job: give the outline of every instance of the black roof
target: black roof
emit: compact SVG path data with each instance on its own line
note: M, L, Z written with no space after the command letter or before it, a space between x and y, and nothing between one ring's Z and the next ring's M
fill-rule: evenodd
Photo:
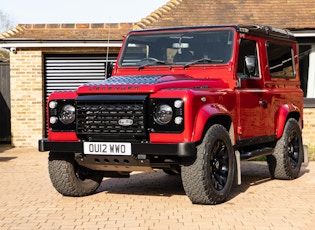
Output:
M255 25L248 25L244 24L236 25L231 24L227 25L220 25L198 26L191 26L175 27L161 28L157 28L141 30L134 30L130 32L148 32L169 31L173 31L187 29L187 30L200 29L214 28L231 27L235 28L236 31L240 33L245 33L255 35L257 36L268 37L293 41L297 41L296 40L294 36L290 31L286 29L282 29L269 26Z
M290 31L286 29L282 29L269 26L253 25L238 25L237 27L239 32L241 32L255 35L260 36L269 37L273 37L283 39L287 39L295 41L296 40L294 36Z

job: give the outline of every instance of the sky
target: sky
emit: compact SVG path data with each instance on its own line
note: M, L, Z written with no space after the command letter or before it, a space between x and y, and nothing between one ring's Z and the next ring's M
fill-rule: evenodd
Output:
M17 24L42 24L65 23L106 23L129 22L137 22L168 2L168 0L45 0L2 0L0 4L0 10L6 14Z

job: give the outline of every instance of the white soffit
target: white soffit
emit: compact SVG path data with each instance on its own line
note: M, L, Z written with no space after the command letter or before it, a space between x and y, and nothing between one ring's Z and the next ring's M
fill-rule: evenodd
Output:
M300 32L295 31L291 31L295 37L315 37L315 31L298 31Z
M66 42L61 42L41 41L33 41L35 42L29 41L0 41L0 47L5 48L9 48L13 47L18 48L48 48L52 47L56 48L61 47L59 48L74 47L120 47L122 46L122 42L113 42L101 41L97 42L93 41L86 41L70 42L72 41Z

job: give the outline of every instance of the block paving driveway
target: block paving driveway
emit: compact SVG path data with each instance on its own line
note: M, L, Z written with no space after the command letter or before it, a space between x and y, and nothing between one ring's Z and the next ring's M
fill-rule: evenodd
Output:
M48 174L47 163L48 153L39 153L36 149L16 148L0 145L0 229L110 229L228 229L315 229L315 162L310 162L307 167L302 168L300 177L294 181L271 180L267 167L266 162L242 162L242 185L234 187L230 198L226 203L214 206L200 205L193 205L186 196L182 187L180 177L167 175L161 170L150 173L133 173L130 178L105 178L96 194L86 197L65 197L56 192L52 186Z

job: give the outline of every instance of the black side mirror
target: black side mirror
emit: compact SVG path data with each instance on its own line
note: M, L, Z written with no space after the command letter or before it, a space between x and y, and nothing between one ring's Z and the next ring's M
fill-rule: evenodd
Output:
M246 76L253 77L257 75L256 73L257 67L257 58L253 55L248 55L250 56L245 56L244 67L244 73Z
M105 66L106 74L106 78L107 78L111 77L113 69L113 63L112 62L108 62L104 65L107 65Z

